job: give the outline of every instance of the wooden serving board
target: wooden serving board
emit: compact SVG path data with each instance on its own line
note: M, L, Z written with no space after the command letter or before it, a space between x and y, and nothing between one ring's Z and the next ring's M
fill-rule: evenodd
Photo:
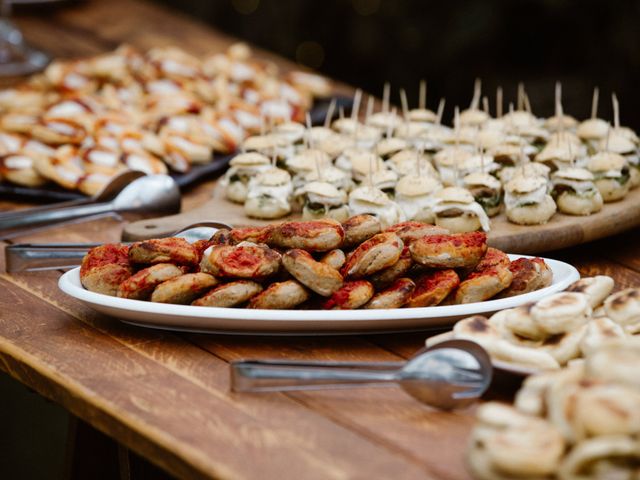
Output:
M564 248L620 233L636 226L640 225L640 188L631 191L623 201L606 204L599 213L588 216L573 216L556 213L547 224L534 226L521 226L508 222L503 212L491 220L491 230L489 234L489 244L504 251L511 253L532 254ZM244 214L243 206L229 202L224 197L224 192L219 182L214 187L211 199L192 210L176 215L140 221L128 224L123 231L123 240L129 241L159 237L175 231L189 224L205 220L213 220L227 223L233 226L266 225L274 222L248 218ZM292 215L277 221L300 219L299 215Z

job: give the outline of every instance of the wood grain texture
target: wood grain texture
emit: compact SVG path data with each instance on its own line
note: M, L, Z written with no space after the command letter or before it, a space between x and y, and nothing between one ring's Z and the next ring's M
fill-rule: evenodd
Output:
M57 290L58 272L0 274L0 368L179 478L267 479L312 478L414 478L468 480L462 458L474 411L440 413L416 403L397 389L368 389L259 395L230 394L227 362L243 358L269 358L353 360L391 360L410 357L432 332L348 337L284 338L181 334L135 328L97 314ZM142 48L176 43L199 55L226 48L233 40L196 22L147 3L121 0L106 2L91 0L57 11L46 18L18 18L30 42L58 56L72 57L106 51L125 41ZM576 265L584 275L606 273L614 277L619 288L640 284L639 229L624 235L548 254ZM49 242L118 241L126 224L118 219L104 218L21 235L10 242ZM185 213L208 204L216 182L206 182L188 192L183 203ZM518 384L500 379L491 396L509 401ZM23 208L27 205L0 200L0 210ZM292 65L266 52L267 56L286 68ZM208 205L207 217L217 212Z
M588 216L572 216L556 213L547 224L534 226L521 226L509 222L504 212L491 219L491 230L488 236L490 245L510 253L532 254L555 250L580 244L623 232L640 225L640 187L629 193L623 201L606 204L601 212ZM196 208L181 214L131 223L124 228L123 235L124 240L136 240L161 236L191 223L206 220L218 220L235 226L258 225L265 225L273 222L251 219L245 216L243 206L227 201L224 197L224 188L216 181L211 198ZM287 218L300 219L292 215Z

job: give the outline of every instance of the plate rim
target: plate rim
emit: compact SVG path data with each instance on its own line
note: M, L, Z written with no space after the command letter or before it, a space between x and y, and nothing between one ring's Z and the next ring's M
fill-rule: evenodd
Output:
M66 294L92 307L96 306L119 312L140 313L146 315L160 315L164 318L173 317L176 327L188 328L189 318L208 319L212 320L211 331L219 331L220 327L215 325L215 321L238 321L238 330L243 330L243 321L256 324L277 322L281 324L307 324L306 328L320 331L338 327L345 322L355 323L353 330L357 330L357 324L367 325L394 320L437 320L458 319L463 316L492 312L513 307L536 300L552 293L563 290L581 276L575 267L563 261L544 258L554 273L554 283L543 289L512 297L468 304L412 308L369 310L275 310L192 306L188 305L159 304L146 301L125 299L88 291L80 284L79 267L66 272L59 279L58 286ZM535 258L527 255L509 254L510 259L525 258ZM157 326L165 329L172 327L165 322L157 322ZM146 321L139 323L153 328L153 323ZM558 270L563 271L564 276L556 280ZM121 321L128 320L113 314ZM375 328L368 327L366 331L375 331ZM434 325L425 324L424 329ZM234 332L223 327L224 331Z

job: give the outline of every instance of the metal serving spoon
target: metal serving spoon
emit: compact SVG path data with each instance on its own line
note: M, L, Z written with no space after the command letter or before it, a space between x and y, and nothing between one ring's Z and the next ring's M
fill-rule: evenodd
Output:
M7 272L35 271L72 268L80 265L82 259L90 249L100 245L100 243L50 244L32 244L31 243L10 245L5 248L5 267ZM208 239L220 228L232 228L224 223L212 221L204 221L189 225L166 236L181 237L191 243L203 239Z
M181 203L181 197L179 188L174 180L168 175L150 175L136 178L128 184L123 185L127 180L127 176L106 188L97 196L92 199L69 202L62 206L56 205L21 211L0 215L0 237L17 230L53 224L106 213L125 213L146 216L176 213L180 211Z
M374 386L397 384L407 393L419 401L434 407L447 410L465 407L479 398L490 385L493 371L489 355L481 346L474 342L466 340L449 340L421 350L406 362L361 363L357 362L320 362L264 361L250 360L231 363L231 390L237 392L263 392L342 388L357 386Z

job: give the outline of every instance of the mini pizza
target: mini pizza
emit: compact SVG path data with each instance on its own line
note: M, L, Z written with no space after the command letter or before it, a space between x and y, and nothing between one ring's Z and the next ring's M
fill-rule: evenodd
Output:
M294 280L289 280L282 282L277 282L272 284L263 291L255 296L249 301L248 308L257 309L292 309L309 299L310 294L301 284Z
M263 288L260 284L249 280L238 280L223 284L211 290L203 296L191 303L195 306L216 307L223 307L228 308L242 305L261 292Z
M373 274L368 278L378 290L386 288L396 280L406 275L414 264L408 245L405 245L398 261L392 265Z
M480 261L487 251L487 235L482 232L472 232L447 235L434 235L421 238L411 243L410 249L413 260L421 265L432 268L468 268L475 267Z
M273 227L271 226L267 226L265 227L255 227L233 228L229 233L230 244L237 244L244 241L252 242L257 244L261 243L268 244Z
M415 284L410 278L399 278L388 287L380 292L376 293L373 297L363 308L368 309L379 309L400 308L408 302L415 288Z
M297 280L305 286L316 293L323 296L329 296L335 292L342 286L343 282L342 276L336 269L325 263L314 260L310 253L300 249L293 249L286 252L282 257L282 263L286 270Z
M145 300L149 298L156 287L160 284L166 281L179 276L184 273L182 269L172 264L164 263L160 263L139 271L121 283L118 288L117 295L119 297L137 300Z
M172 278L160 284L156 287L151 295L151 301L158 303L181 304L185 305L189 304L208 290L216 286L220 282L215 277L206 273L198 272L200 273L191 273Z
M332 310L358 309L367 303L374 296L374 289L372 284L365 280L346 281L341 288L333 294L322 304L322 308L326 310Z
M466 279L461 282L455 293L455 303L460 304L477 302L481 302L491 298L509 286L511 283L513 276L508 266L498 264L471 273Z
M458 274L452 269L446 269L444 270L436 270L422 275L415 280L415 288L410 298L405 306L410 308L421 307L436 306L445 300L449 295L453 291L460 285L460 280Z
M324 252L338 248L342 245L345 233L340 223L334 220L328 219L323 220L294 222L286 222L275 226L272 231L269 240L269 245L274 247L286 249L297 248L315 252Z
M213 246L205 251L200 265L201 271L209 273L218 277L233 278L239 278L257 280L263 279L278 272L281 262L281 254L267 247L251 244L233 246Z
M136 242L130 246L129 253L129 259L132 263L139 264L174 263L180 265L197 265L200 255L194 246L190 244L184 239L171 237L169 238L156 239Z
M395 264L399 259L402 253L404 246L402 240L394 233L389 232L378 234L363 242L352 252L348 256L345 264L340 271L345 278L361 278L378 272Z
M94 292L114 296L116 295L120 284L131 276L132 270L129 264L128 253L129 247L119 244L106 244L101 246L91 249L83 259L80 269L80 277L82 285L88 290Z
M546 287L550 285L552 281L552 274L551 270L542 259L538 258L528 259L530 258L520 258L510 263L509 268L513 276L511 284L505 289L499 293L498 298L505 298L531 292Z
M332 267L338 271L344 264L346 260L346 256L344 252L340 249L335 249L330 251L325 254L320 258L320 262L324 263Z
M363 214L353 216L343 223L342 226L344 230L344 238L343 247L348 248L359 245L366 240L381 232L381 224L379 219L373 215Z
M405 244L409 244L413 241L421 238L433 235L445 235L450 233L446 228L436 226L431 224L414 221L408 221L406 222L398 223L386 229L385 232L394 232L402 239Z

